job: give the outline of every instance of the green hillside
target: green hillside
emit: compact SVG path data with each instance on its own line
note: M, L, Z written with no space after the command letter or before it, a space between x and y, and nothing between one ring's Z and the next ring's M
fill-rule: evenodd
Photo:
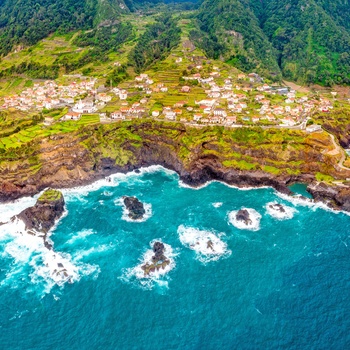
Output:
M273 80L285 79L303 84L338 85L350 83L350 10L349 0L216 0L190 1L142 0L0 0L0 55L2 59L0 66L0 78L24 74L31 78L53 78L82 69L88 74L94 71L104 72L103 66L117 57L138 72L149 67L154 60L163 59L179 42L178 19L185 18L191 21L191 27L188 34L191 44L202 50L209 58L220 59L245 72L256 72ZM56 51L42 53L39 60L37 54L45 41L54 37L61 41L64 37L66 51L53 45Z
M325 85L341 84L350 82L350 9L348 1L310 0L267 0L259 2L251 0L221 0L214 2L207 0L202 5L197 16L200 32L193 33L197 43L212 57L222 57L242 69L249 70L254 69L265 74L269 72L272 77L281 70L284 78L308 84L315 83Z

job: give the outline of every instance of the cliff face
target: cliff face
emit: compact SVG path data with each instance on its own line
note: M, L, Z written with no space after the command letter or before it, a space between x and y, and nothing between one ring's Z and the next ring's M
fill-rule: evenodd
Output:
M136 121L132 123L118 123L86 128L75 134L62 134L43 139L35 145L29 159L27 154L17 156L11 160L1 161L0 166L0 201L7 201L26 195L32 195L47 187L63 188L83 185L116 172L127 172L140 167L158 164L177 172L182 180L189 185L197 186L211 180L221 180L237 186L271 186L282 192L289 193L287 184L293 182L313 182L315 172L327 173L340 178L350 177L350 173L337 168L337 157L326 155L333 146L328 137L323 134L316 136L308 135L293 131L260 130L244 128L246 130L226 130L220 127L196 129L173 123L161 123Z

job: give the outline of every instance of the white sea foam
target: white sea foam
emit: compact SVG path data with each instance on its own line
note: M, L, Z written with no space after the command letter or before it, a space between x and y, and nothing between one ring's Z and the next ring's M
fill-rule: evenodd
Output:
M281 220L292 219L295 213L296 213L296 209L293 208L288 206L283 205L277 202L270 202L266 204L265 209L266 207L266 212L271 216L279 220ZM279 210L279 208L275 205L282 205L284 211Z
M254 231L256 231L260 229L260 225L261 215L255 210L251 208L240 208L248 211L251 222L247 224L244 222L236 219L236 215L238 212L238 210L229 212L228 217L229 223L239 229L244 229Z
M158 165L151 166L142 168L126 173L116 173L109 176L103 179L98 180L88 185L82 186L66 189L61 189L62 192L66 199L79 197L79 199L84 200L83 196L87 196L91 192L96 191L104 187L117 187L120 183L125 182L130 182L134 181L143 183L142 176L146 174L151 174L155 173L160 172L164 173L169 176L173 176L177 174L175 172ZM108 196L112 194L105 190L104 195Z
M235 185L231 185L223 181L215 180L208 181L203 184L200 185L195 187L193 186L191 186L185 183L181 180L179 180L178 183L179 183L179 187L186 188L194 190L199 190L204 188L208 186L213 183L219 183L227 187L235 189L242 191L246 191L263 189L270 188L269 186L249 187L251 186L240 187Z
M152 205L148 203L143 203L144 208L145 210L145 214L144 214L142 219L136 220L131 219L128 214L129 214L129 212L124 204L123 198L121 197L114 201L115 205L120 206L123 208L122 218L124 221L133 222L144 222L149 219L152 215Z
M2 286L9 286L14 287L19 280L22 280L28 276L28 272L25 266L31 266L31 271L29 277L32 284L39 284L43 286L44 292L48 293L54 285L62 286L67 282L72 283L78 281L82 275L87 275L92 273L92 267L86 264L75 264L71 255L47 249L44 244L43 238L36 235L28 234L25 229L25 225L22 220L17 219L4 225L0 226L0 236L7 237L2 257L12 259L13 261L6 272L6 278L0 284ZM93 270L97 270L94 266Z
M154 255L153 248L153 244L157 241L161 242L160 238L150 242L151 249L148 249L143 255L138 265L132 268L125 269L121 278L122 281L136 285L145 289L151 289L157 285L158 286L164 288L164 287L168 288L168 273L175 268L176 264L175 262L175 258L177 254L170 245L164 243L164 255L169 259L170 263L165 267L150 273L149 275L145 275L144 271L142 268L142 266L148 263L152 263L152 256Z
M86 249L79 250L74 253L74 259L75 261L79 261L85 258L86 257L91 256L91 255L100 253L105 252L109 250L113 249L114 246L112 245L104 244L100 244L100 245Z
M4 223L9 221L13 216L18 214L25 209L34 205L38 196L37 194L36 196L32 197L24 197L22 198L9 203L0 204L0 222Z
M331 212L335 214L343 213L344 214L350 216L350 213L345 211L341 211L335 210L327 206L327 204L320 202L316 202L312 199L306 198L300 195L298 195L290 196L276 191L276 195L280 198L287 201L291 203L295 206L304 206L308 207L312 210L315 211L318 209L320 209Z
M214 206L212 207L218 208L222 206L224 204L221 202L215 202L211 204Z
M224 256L227 256L231 254L231 251L227 249L227 244L220 239L224 234L223 233L217 234L215 232L211 231L200 230L192 227L187 227L181 224L178 228L179 239L183 245L193 250L197 253L197 259L204 263L211 261L215 261Z
M79 240L84 240L89 236L95 234L95 232L91 229L84 229L73 235L73 237L69 240L67 242L68 244L72 244Z
M204 188L208 186L213 182L215 181L209 181L201 185L195 186L197 187L191 186L185 183L181 180L179 180L178 183L179 187L186 188L194 190L199 190Z

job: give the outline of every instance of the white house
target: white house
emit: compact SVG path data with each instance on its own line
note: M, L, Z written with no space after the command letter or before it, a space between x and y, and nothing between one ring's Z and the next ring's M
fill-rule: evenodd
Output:
M65 120L78 120L80 119L82 114L81 113L70 111L72 112L68 112L65 116L64 115L62 119Z
M119 92L119 96L120 100L126 100L128 96L128 94L126 90L122 90Z

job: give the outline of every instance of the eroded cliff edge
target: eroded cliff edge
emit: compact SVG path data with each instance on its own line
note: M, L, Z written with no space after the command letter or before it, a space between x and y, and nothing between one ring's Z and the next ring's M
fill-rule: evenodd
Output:
M222 127L212 127L198 128L185 126L179 123L173 123L136 120L135 121L85 127L74 133L60 134L40 139L7 155L0 155L0 201L8 201L27 195L32 195L48 187L62 188L83 185L116 172L127 172L144 166L161 165L177 172L182 181L192 186L197 186L211 180L220 180L232 185L243 186L271 186L281 192L289 194L288 185L294 182L313 184L311 191L317 200L327 201L331 207L350 211L350 192L346 181L350 176L350 172L338 166L339 158L332 151L334 147L332 141L327 133L307 134L301 131L253 128L226 129ZM343 182L339 187L331 181L321 187L315 186L315 180L320 174Z

